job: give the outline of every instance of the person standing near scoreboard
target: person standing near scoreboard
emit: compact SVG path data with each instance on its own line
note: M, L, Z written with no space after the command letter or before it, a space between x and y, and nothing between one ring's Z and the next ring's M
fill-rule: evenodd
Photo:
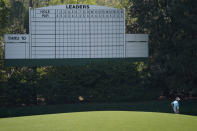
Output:
M175 101L174 101L171 103L174 113L177 114L179 113L179 104L180 98L178 97L176 97Z

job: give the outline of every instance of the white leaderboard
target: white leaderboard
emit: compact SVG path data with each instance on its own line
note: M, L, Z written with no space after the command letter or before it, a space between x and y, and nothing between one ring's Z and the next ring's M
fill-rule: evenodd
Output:
M137 57L148 57L148 35L140 34L142 35L125 35L125 11L120 9L113 8L101 6L87 5L60 5L58 6L51 6L39 8L34 9L30 8L29 13L29 30L30 30L28 35L16 34L11 34L5 35L5 59L46 59L75 58L114 58Z
M56 6L46 7L34 9L30 9L30 44L30 58L103 58L124 57L124 45L125 29L125 15L124 10L117 9L113 8L96 6L86 5L63 5L61 6Z

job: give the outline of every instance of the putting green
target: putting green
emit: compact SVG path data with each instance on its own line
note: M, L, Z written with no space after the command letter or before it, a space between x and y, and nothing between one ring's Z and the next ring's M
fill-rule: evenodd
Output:
M81 112L71 113L53 114L47 115L27 116L23 117L1 118L0 121L0 130L3 131L197 131L197 116L192 116L176 114L159 113L147 112L123 111L94 111L92 112Z

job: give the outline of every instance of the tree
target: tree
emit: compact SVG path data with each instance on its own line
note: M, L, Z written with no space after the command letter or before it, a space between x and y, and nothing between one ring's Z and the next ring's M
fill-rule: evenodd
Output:
M196 90L196 84L195 80L197 77L196 73L197 69L197 60L196 62L197 54L197 45L195 44L197 41L196 33L197 31L197 16L195 12L197 11L197 3L193 0L137 0L130 0L131 4L132 4L130 8L131 19L135 19L136 20L131 22L131 26L129 26L129 30L133 30L137 33L148 33L149 35L150 55L149 59L150 63L150 68L155 70L151 70L152 78L152 86L159 87L165 90L177 92L187 92L191 90Z
M4 1L6 0L0 0L0 36L2 36L5 32L7 28L8 24L9 12L8 4Z
M27 13L28 12L24 6L24 3L21 1L15 1L11 3L10 4L10 15L9 19L10 21L9 25L10 23L9 33L15 34L19 33L23 34L26 33L26 29L24 28L25 21L27 17L25 17ZM25 28L29 28L30 27L28 27Z

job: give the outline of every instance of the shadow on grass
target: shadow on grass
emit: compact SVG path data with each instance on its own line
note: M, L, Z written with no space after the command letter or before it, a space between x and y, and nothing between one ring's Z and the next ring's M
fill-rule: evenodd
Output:
M6 117L14 117L23 116L40 115L47 114L64 113L75 112L94 111L137 111L154 112L173 113L172 109L171 108L170 101L147 101L149 102L145 102L125 103L90 103L70 104L61 105L41 106L26 107L10 108L0 108L0 116L1 118ZM197 101L182 101L180 104L181 114L192 115L193 115L197 116Z

